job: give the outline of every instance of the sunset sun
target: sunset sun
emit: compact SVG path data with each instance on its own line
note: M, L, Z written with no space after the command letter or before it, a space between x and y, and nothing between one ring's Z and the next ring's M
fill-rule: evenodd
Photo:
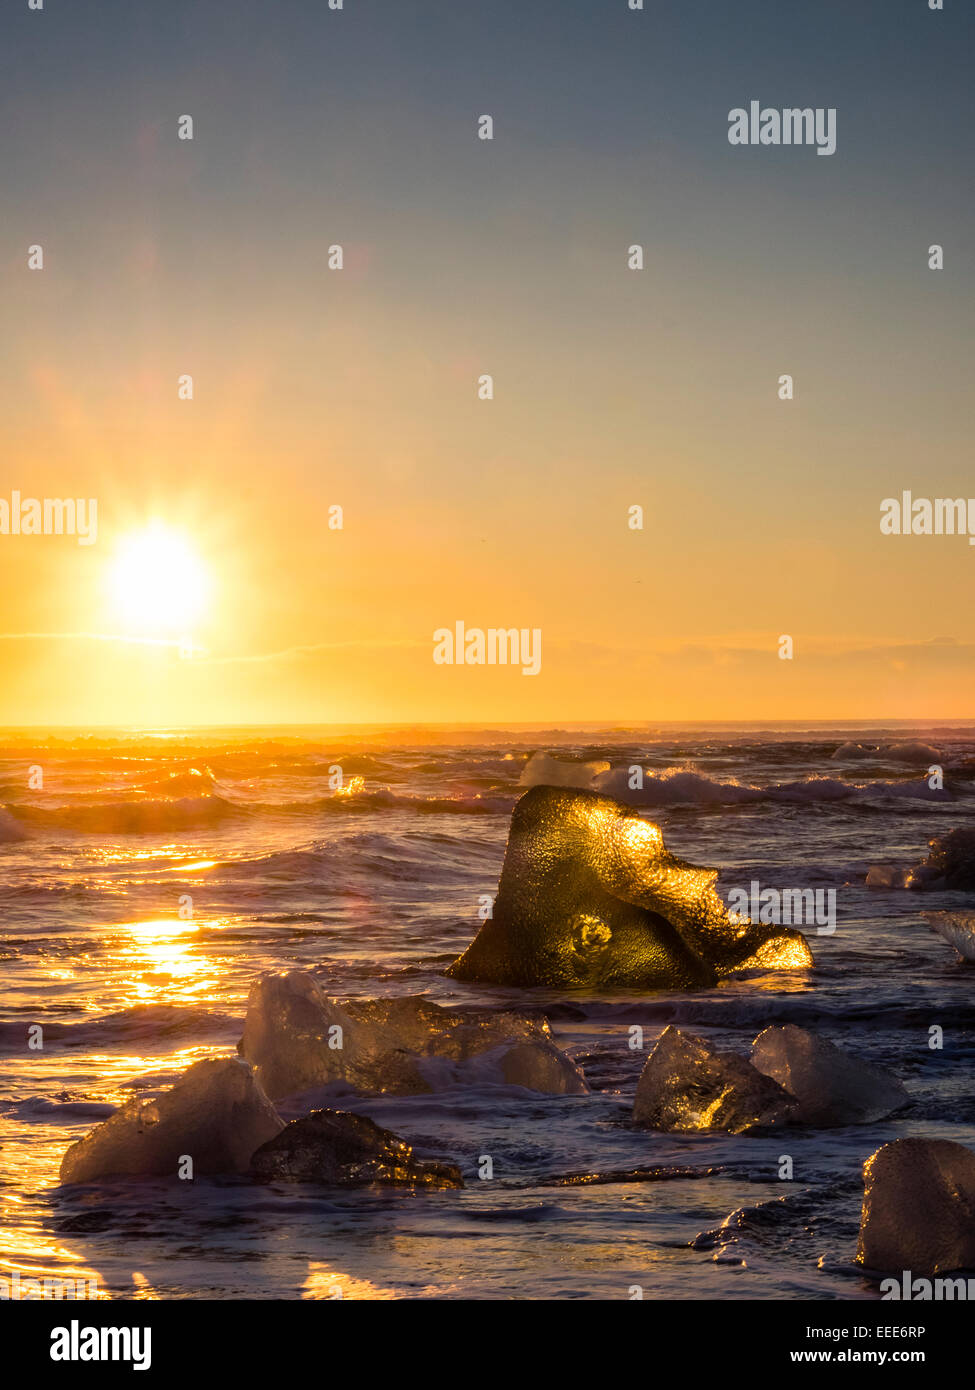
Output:
M143 632L183 631L203 614L211 585L207 568L186 535L161 525L154 525L125 537L119 546L110 570L110 591L116 610L129 625Z

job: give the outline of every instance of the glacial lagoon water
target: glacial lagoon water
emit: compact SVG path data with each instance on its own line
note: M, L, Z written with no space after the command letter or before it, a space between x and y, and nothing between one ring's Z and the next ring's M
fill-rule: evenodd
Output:
M972 907L970 893L866 888L871 865L916 865L932 836L975 821L975 727L826 726L473 731L299 730L15 733L0 734L0 1275L94 1278L103 1296L151 1298L633 1298L876 1299L878 1290L853 1267L864 1161L883 1141L910 1134L975 1144L975 975L921 919L921 910ZM544 1011L559 1043L585 1071L591 1095L554 1097L486 1083L423 1096L352 1098L343 1103L412 1141L420 1156L451 1158L466 1175L463 1191L341 1191L224 1179L121 1181L61 1189L57 1172L64 1149L125 1100L160 1089L198 1058L235 1055L250 984L263 970L307 968L334 997L424 994L440 1004ZM836 890L836 932L811 936L815 970L750 972L705 991L591 995L468 985L442 973L476 933L480 903L497 888L510 815L528 759L537 751L609 765L611 785L626 788L634 765L645 770L644 813L662 827L669 850L719 871L722 894L751 886ZM900 1075L911 1094L911 1108L877 1125L752 1137L652 1134L629 1123L633 1096L645 1055L668 1022L742 1052L766 1025L795 1022ZM908 740L932 745L945 785L932 788L925 751L902 756ZM27 1046L32 1024L42 1026L43 1048Z

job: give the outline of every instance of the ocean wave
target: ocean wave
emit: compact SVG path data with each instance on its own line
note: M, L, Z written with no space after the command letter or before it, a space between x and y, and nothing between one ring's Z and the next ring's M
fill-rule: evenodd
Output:
M27 1043L28 1029L36 1025L42 1026L45 1050L53 1043L72 1048L127 1046L136 1043L166 1048L176 1039L227 1035L236 1038L240 1031L240 1019L198 1007L149 1003L95 1018L88 1017L76 1023L48 1021L40 1017L14 1022L0 1022L0 1054L23 1054Z
M911 1002L905 997L894 997L880 1004L875 996L867 1001L838 997L828 1001L822 996L741 993L727 999L707 996L657 999L633 998L626 1001L599 1000L546 1004L545 1011L551 1022L619 1021L621 1031L635 1024L652 1028L674 1025L757 1032L770 1024L789 1023L812 1029L876 1028L881 1018L885 1033L900 1029L928 1028L931 1017L931 1002ZM945 1025L960 1031L975 1028L975 1003L955 1002L944 1007Z
M403 810L423 814L469 815L497 815L510 813L514 796L483 796L477 793L440 796L394 792L386 788L372 790L352 788L336 792L326 797L311 798L298 801L233 803L236 809L249 814L294 816L315 814L336 815Z
M637 807L669 806L681 804L708 805L734 805L766 801L792 803L864 801L877 798L906 798L930 801L952 801L958 789L932 788L926 778L895 781L879 780L857 783L821 776L763 786L720 781L699 773L679 770L644 776L642 787L630 787L631 776L628 769L616 769L594 777L591 788Z
M301 801L265 802L245 801L225 794L205 793L201 796L47 806L28 804L0 807L0 844L16 844L43 832L72 832L84 835L141 835L164 834L279 818L312 825L321 818L385 816L399 813L422 817L503 818L509 816L520 792L514 787L501 795L481 794L432 795L392 791L388 789L347 791ZM619 769L595 776L592 789L644 810L685 807L724 808L764 804L803 805L849 805L935 803L950 805L973 795L971 784L931 788L926 778L848 782L820 776L762 786L730 780L724 781L691 771L667 771L645 777L641 788L630 788L628 770Z
M158 777L140 783L140 790L144 793L168 794L170 796L196 796L205 791L212 791L216 785L216 778L212 770L205 764L202 768L192 767L177 771L170 771Z
M198 797L156 798L139 801L111 801L100 804L66 805L47 807L34 804L17 806L11 817L16 821L37 829L73 830L83 833L138 834L174 830L203 825L211 825L240 814L240 808L219 796L206 793Z
M434 796L385 791L362 794L363 798L371 801L375 809L406 809L422 814L479 815L497 815L510 813L514 800L514 796L484 796L480 795ZM347 800L357 800L355 796Z
M479 794L429 795L351 788L326 796L294 801L249 801L222 787L220 791L180 797L153 797L142 800L107 800L100 803L86 796L84 801L48 807L34 803L0 807L0 843L27 839L31 830L55 829L90 834L142 834L216 825L231 818L257 818L270 816L307 817L405 811L423 815L491 816L509 814L514 796L488 796Z
M16 818L5 807L0 807L0 843L13 843L22 841L29 838L28 833Z
M396 837L371 830L336 843L324 839L298 847L271 851L250 857L230 858L216 862L210 871L226 889L236 880L266 880L295 889L314 885L340 897L371 901L375 891L368 886L372 879L396 883L411 883L432 875L442 887L451 882L467 882L472 858L491 864L492 882L496 881L497 846L466 837L445 837L430 833Z
M75 1123L78 1119L100 1120L110 1117L119 1108L110 1104L81 1099L51 1100L41 1096L31 1096L22 1101L0 1105L0 1112L25 1122L48 1122L61 1119Z
M884 745L866 745L854 742L846 742L834 750L830 755L833 760L858 760L889 761L912 764L934 765L942 762L942 752L931 744L919 741L903 741Z

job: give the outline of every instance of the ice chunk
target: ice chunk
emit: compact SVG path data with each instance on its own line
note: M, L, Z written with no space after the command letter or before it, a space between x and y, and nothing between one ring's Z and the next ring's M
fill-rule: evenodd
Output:
M275 1099L342 1079L354 1086L369 1083L372 1065L379 1051L374 1035L366 1028L360 1028L336 1002L327 998L312 975L305 971L295 970L281 974L269 973L262 975L250 990L244 1033L237 1050L254 1065L265 1092Z
M704 1040L669 1026L662 1034L645 1065L637 1086L633 1114L636 1123L655 1129L676 1132L720 1130L741 1134L790 1121L795 1109L795 1101L776 1081L759 1071L738 1054L719 1052Z
M975 963L975 912L965 911L939 911L937 912L924 912L920 914L932 930L955 948L962 958Z
M796 1121L822 1128L873 1122L909 1104L909 1094L893 1074L865 1062L836 1047L830 1042L794 1025L768 1027L755 1039L751 1054L751 1065L775 1080L798 1101Z
M903 888L907 886L911 871L900 867L883 865L876 865L869 868L865 881L866 886L876 888Z
M943 888L963 890L975 890L975 828L959 827L942 836L935 837L929 843L929 855L912 873L909 886L920 888Z
M595 777L611 770L609 761L597 760L580 762L555 758L543 752L534 752L523 769L519 781L522 786L528 787L542 785L591 789Z
M495 1067L503 1084L521 1087L530 1091L548 1094L587 1094L588 1089L581 1071L554 1045L543 1040L534 1039L524 1042L512 1042L483 1052L479 1059L482 1072L487 1073Z
M358 1024L366 1025L382 1038L383 1053L377 1069L381 1080L386 1057L392 1054L413 1054L417 1071L429 1091L462 1079L469 1063L472 1074L547 1094L585 1094L588 1090L583 1075L571 1060L554 1044L548 1022L515 1011L493 1012L446 1009L416 995L396 999L347 1001L344 1007ZM456 1065L451 1072L428 1064L431 1059L444 1059Z
M901 1274L904 1270L923 1277L958 1270L975 1270L975 1152L953 1141L903 1138L884 1145L864 1163L864 1195L856 1261L869 1270Z
M415 1159L411 1145L366 1117L330 1109L321 1109L292 1122L254 1153L251 1171L262 1181L316 1182L345 1186L358 1186L375 1183L443 1188L464 1186L460 1170L453 1164Z
M60 1179L63 1184L84 1183L115 1175L176 1176L186 1155L192 1159L194 1175L246 1171L254 1151L282 1129L282 1122L247 1064L232 1058L197 1061L170 1088L156 1099L137 1098L128 1102L110 1118L68 1148L61 1163Z
M581 1072L554 1044L547 1023L512 1011L496 1013L447 1009L420 997L337 1002L327 998L308 972L294 971L281 975L265 974L252 986L240 1052L255 1065L265 1090L276 1099L338 1081L363 1093L420 1094L441 1089L460 1080L478 1077L554 1094L584 1094L588 1090Z
M732 920L714 888L718 870L698 867L668 853L659 828L617 800L582 790L537 786L524 795L514 809L494 913L465 952L446 972L458 978L508 985L595 988L689 988L714 984L720 976L745 968L801 968L813 964L807 941L791 928Z

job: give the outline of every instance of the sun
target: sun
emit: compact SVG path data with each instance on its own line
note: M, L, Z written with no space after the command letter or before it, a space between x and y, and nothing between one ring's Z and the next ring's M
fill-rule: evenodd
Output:
M186 633L203 614L211 587L209 572L185 534L161 524L154 524L123 538L113 559L110 574L110 589L115 607L127 624L141 631Z

